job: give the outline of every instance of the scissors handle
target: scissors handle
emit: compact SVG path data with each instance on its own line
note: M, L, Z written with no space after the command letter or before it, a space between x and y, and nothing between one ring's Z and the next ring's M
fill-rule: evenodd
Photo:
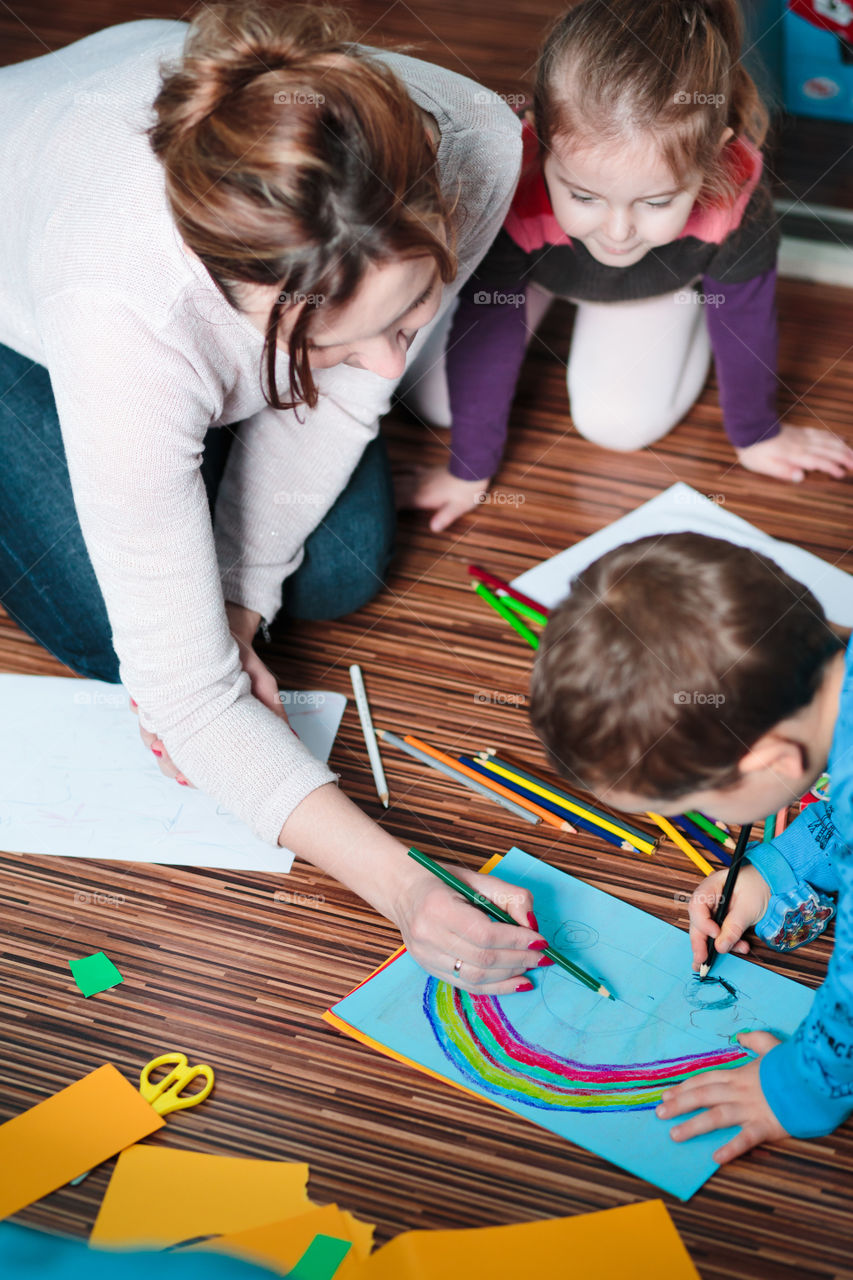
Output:
M140 1075L140 1093L161 1116L177 1110L197 1105L208 1097L214 1084L214 1074L212 1068L204 1064L190 1066L185 1053L171 1052L156 1057L146 1064ZM206 1081L201 1089L191 1094L184 1093L187 1086L199 1077ZM162 1079L152 1082L150 1077L153 1071L166 1066L172 1067Z

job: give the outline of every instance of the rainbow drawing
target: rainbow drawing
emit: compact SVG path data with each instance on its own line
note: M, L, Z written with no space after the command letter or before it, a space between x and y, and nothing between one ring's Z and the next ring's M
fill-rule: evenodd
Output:
M636 1112L654 1109L664 1091L693 1075L724 1067L740 1066L755 1056L735 1042L710 1051L654 1061L617 1064L582 1063L524 1040L508 1020L498 998L469 994L431 977L424 988L423 1007L430 1028L442 1051L468 1083L507 1103L513 1102L544 1109L589 1114L604 1112Z

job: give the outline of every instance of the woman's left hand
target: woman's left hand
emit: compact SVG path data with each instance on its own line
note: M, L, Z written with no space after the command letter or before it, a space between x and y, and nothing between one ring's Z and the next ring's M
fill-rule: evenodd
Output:
M776 436L736 451L741 465L750 470L784 480L799 482L805 478L806 471L818 469L840 480L853 470L853 451L843 438L828 430L810 427L800 427L784 424Z
M429 525L432 532L440 532L447 528L461 516L484 501L488 493L490 479L467 481L454 477L446 467L424 467L419 466L409 469L400 469L395 472L394 481L397 509L414 509L434 511Z
M231 632L239 646L241 665L250 678L252 694L288 724L287 716L280 700L277 679L262 661L253 648L252 641L257 629L259 616L242 607L229 602L225 605ZM144 729L140 722L140 735L145 746L157 757L159 768L164 775L174 779L181 785L194 786L176 766L169 756L164 744L156 734ZM130 698L131 709L138 713L137 704Z
M663 1093L661 1102L656 1109L656 1115L665 1119L699 1110L700 1114L672 1128L670 1136L678 1142L722 1128L740 1126L739 1132L713 1154L713 1159L720 1165L727 1163L763 1142L777 1141L789 1136L767 1103L760 1082L760 1058L781 1042L768 1032L757 1031L739 1034L738 1040L743 1046L759 1054L758 1058L746 1065L731 1069L704 1072Z

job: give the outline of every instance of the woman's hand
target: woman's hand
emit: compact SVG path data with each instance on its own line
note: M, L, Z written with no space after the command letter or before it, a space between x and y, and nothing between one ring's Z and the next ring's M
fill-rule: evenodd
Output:
M497 995L534 989L525 971L554 963L541 954L548 944L539 932L533 912L533 900L530 892L491 876L484 876L457 865L444 864L459 878L506 910L522 927L495 922L430 873L413 864L414 875L393 916L411 955L428 973L465 990L481 994Z
M689 1120L672 1128L670 1136L678 1142L722 1128L739 1126L739 1132L712 1155L717 1164L725 1164L763 1142L777 1141L789 1136L767 1103L760 1084L760 1059L781 1042L768 1032L757 1031L738 1034L738 1042L760 1056L752 1062L738 1068L703 1072L664 1092L656 1111L658 1117L665 1119L695 1111L700 1112Z
M287 717L281 702L276 678L259 657L251 644L260 621L260 615L241 606L227 602L225 606L231 632L239 646L241 665L250 678L252 694L287 723ZM192 783L176 768L159 736L143 728L140 722L140 733L143 743L157 758L161 772L166 776L174 779L181 785L193 787ZM131 709L137 713L137 704L130 698Z
M721 955L731 951L745 955L750 948L741 935L760 920L766 912L770 897L770 888L759 871L748 863L741 868L722 927L714 921L713 914L720 899L727 872L719 871L712 874L696 889L688 905L690 921L690 937L694 971L706 961L708 938L714 938L716 952Z
M840 479L853 470L853 451L844 439L825 429L809 427L798 427L785 424L776 437L736 450L739 461L747 469L784 480L798 482L803 480L807 470L818 470Z
M395 495L397 508L427 510L435 512L430 521L430 531L439 532L447 528L461 516L485 500L491 479L467 481L454 477L446 467L417 467L409 469L397 469L394 476Z

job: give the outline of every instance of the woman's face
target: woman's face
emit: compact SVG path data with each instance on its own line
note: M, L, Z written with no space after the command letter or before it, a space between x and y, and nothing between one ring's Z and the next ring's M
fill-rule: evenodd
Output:
M442 286L433 257L422 256L370 266L352 301L342 307L326 313L321 302L311 326L308 344L309 363L312 369L322 369L341 364L368 370L388 379L398 379L404 371L407 352L418 331L433 319L440 305ZM274 288L244 285L239 292L240 310L263 334L271 308L279 296ZM283 298L285 306L280 324L278 346L286 349L288 334L305 299L295 295Z
M628 267L639 261L651 250L675 240L683 230L701 186L701 178L685 183L678 181L650 139L634 139L598 146L570 147L566 139L556 138L542 166L555 217L567 236L581 241L595 259L607 266Z

